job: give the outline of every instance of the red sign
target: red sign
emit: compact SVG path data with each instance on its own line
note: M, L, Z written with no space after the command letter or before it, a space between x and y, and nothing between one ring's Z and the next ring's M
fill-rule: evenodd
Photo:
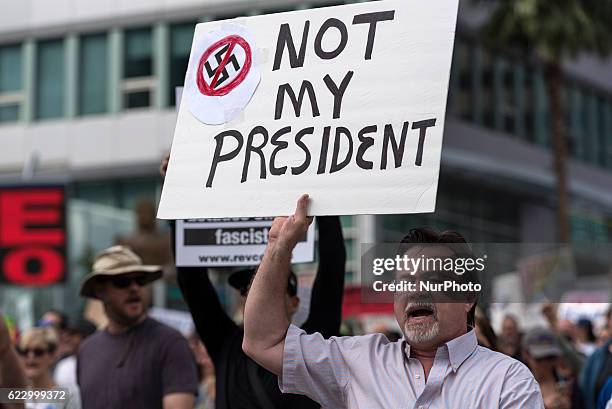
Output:
M64 188L60 186L21 186L17 187L0 187L0 281L7 284L33 286L44 286L66 281L66 242L65 197Z
M230 35L214 43L204 52L199 61L197 74L196 75L198 89L203 94L209 96L221 96L226 95L243 82L251 68L252 60L251 48L245 39L237 35ZM219 84L219 80L221 75L227 76L227 64L231 61L238 65L236 58L233 52L236 45L242 48L245 54L245 60L242 67L237 69L238 73L227 85L215 89ZM218 52L217 56L224 55L215 69L214 74L209 85L204 77L203 71L208 60L214 52Z

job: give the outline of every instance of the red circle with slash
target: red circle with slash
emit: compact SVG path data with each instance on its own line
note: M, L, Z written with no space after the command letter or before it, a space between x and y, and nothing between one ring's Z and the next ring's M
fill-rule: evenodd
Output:
M199 61L197 72L196 80L199 91L203 94L209 96L221 96L226 95L234 89L244 81L252 65L252 58L251 49L247 41L239 35L230 35L212 44L202 55ZM217 89L213 89L217 83L220 74L225 68L229 60L236 45L240 46L245 51L245 61L242 68L236 77L230 81L227 85ZM204 65L211 55L220 48L229 44L229 47L210 84L207 83L203 74Z

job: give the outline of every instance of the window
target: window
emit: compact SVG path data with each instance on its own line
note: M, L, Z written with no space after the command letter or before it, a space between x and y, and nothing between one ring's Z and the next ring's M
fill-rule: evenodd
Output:
M38 43L37 54L36 79L37 86L36 107L35 111L37 119L45 119L58 118L64 116L64 84L65 80L64 69L64 45L63 40L51 40Z
M531 143L537 143L535 124L535 113L537 109L537 99L536 94L534 69L531 67L523 64L521 70L523 75L522 78L522 84L517 85L522 87L522 110L518 114L523 116L523 130L524 134L522 136Z
M183 86L186 72L189 60L191 46L195 28L195 22L191 23L184 23L172 25L170 29L170 79L168 92L171 107L176 104L175 97L175 87Z
M20 45L6 46L0 48L0 123L7 122L17 121L19 118L21 102L23 97L22 92L22 54Z
M604 165L608 168L612 169L612 98L607 98L601 105L601 124L602 130L601 134L602 140L602 160ZM611 219L610 228L611 238L612 236L612 221Z
M106 34L95 34L81 37L79 59L79 114L84 115L108 112L108 47Z
M75 197L89 202L127 209L133 209L136 203L142 199L146 199L155 202L159 183L156 177L139 177L130 179L113 179L82 182L75 183Z
M471 58L471 50L469 44L464 41L460 38L457 38L453 56L454 60L452 66L454 79L453 80L458 85L454 87L454 94L451 98L452 113L464 119L471 119L472 95L472 81L470 76Z
M583 160L587 162L594 163L596 159L595 158L596 152L598 151L596 135L596 124L597 118L596 105L595 107L596 100L592 92L587 89L583 89L583 109L582 113L583 117L582 121L584 126L582 139L583 155Z
M146 107L150 106L153 100L153 93L155 85L155 78L153 77L152 42L152 32L150 28L125 30L124 49L123 84L122 85L124 101L123 105L125 109Z
M490 128L493 128L495 124L496 109L499 107L496 104L496 76L498 64L498 58L489 50L481 48L479 52L479 58L475 60L475 64L480 63L481 76L480 91L481 93L479 97L480 101L480 108L482 113L481 122L476 122ZM473 116L477 119L477 114ZM477 94L476 89L473 93Z
M569 118L568 136L571 156L578 158L582 158L584 153L584 148L583 144L584 140L584 128L585 130L584 119L583 94L580 88L573 84L567 84L565 95L566 93L565 105Z

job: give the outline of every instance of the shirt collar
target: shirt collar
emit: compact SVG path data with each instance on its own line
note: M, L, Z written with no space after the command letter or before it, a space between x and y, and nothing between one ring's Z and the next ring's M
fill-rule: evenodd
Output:
M456 372L460 365L473 353L477 346L477 338L475 334L475 330L471 329L469 332L446 343L446 347L448 348L449 358L453 371Z
M451 366L454 372L456 372L463 362L473 353L477 346L477 339L473 328L465 334L454 339L448 342L439 348L439 351L444 348L447 350L442 350L445 354L448 350L448 355ZM404 352L406 358L410 357L410 345L403 338Z

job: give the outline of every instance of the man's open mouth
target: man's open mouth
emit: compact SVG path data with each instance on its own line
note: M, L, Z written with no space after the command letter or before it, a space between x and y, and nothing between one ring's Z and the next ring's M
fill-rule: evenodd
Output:
M426 303L416 303L407 306L406 310L406 316L408 321L424 321L428 319L435 319L435 309L434 305Z

